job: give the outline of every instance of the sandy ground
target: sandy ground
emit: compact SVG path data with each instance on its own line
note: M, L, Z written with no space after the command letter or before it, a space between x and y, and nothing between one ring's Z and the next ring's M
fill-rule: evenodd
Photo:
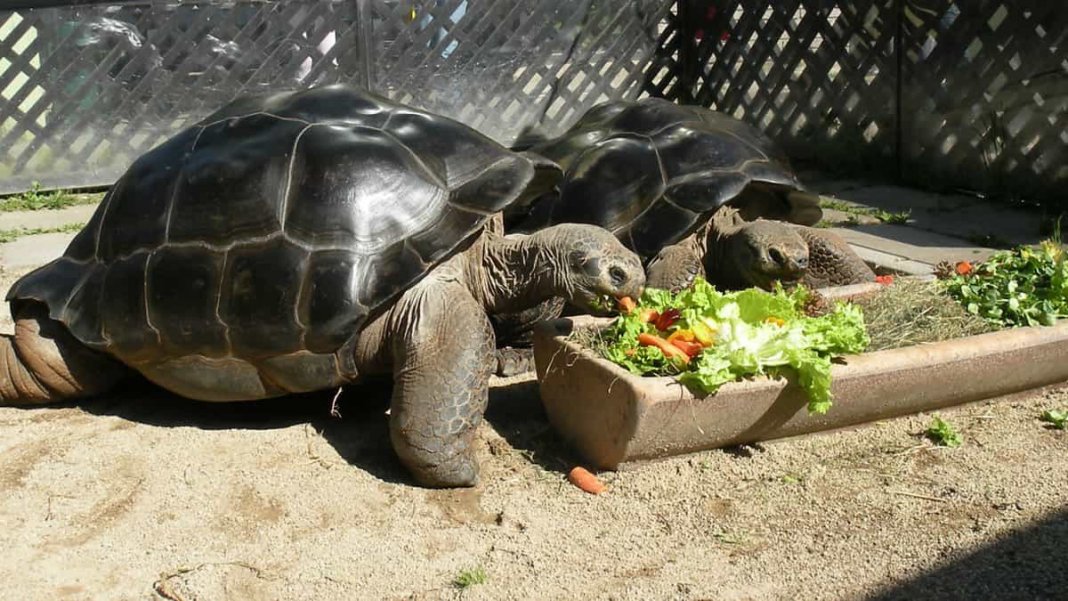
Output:
M931 418L925 414L848 431L673 458L602 475L610 491L593 497L568 484L564 474L577 460L549 429L531 380L496 381L480 440L483 483L473 490L435 491L414 487L391 454L385 423L385 390L352 388L341 398L341 419L329 417L330 394L258 403L217 405L180 400L135 379L107 397L67 406L29 409L0 408L0 599L234 599L619 599L740 600L789 599L968 599L1031 600L1068 598L1068 433L1050 429L1035 418L1043 409L1068 406L1068 389L1057 389L940 412L965 434L963 448L938 449L919 435ZM463 571L483 571L484 582L461 588L452 583ZM3 291L18 274L7 273L0 282Z

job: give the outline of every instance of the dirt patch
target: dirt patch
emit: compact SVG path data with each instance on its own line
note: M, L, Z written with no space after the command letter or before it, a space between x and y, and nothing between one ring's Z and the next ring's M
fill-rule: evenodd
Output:
M1036 419L1045 408L1068 408L1068 389L940 412L965 436L962 448L938 449L921 436L932 416L920 415L845 431L683 456L600 475L610 489L604 495L589 495L567 483L566 472L577 460L548 425L530 379L495 380L486 421L479 431L483 483L469 491L431 491L414 486L389 451L383 390L350 389L342 396L342 420L329 416L331 393L261 403L222 405L184 401L134 381L104 398L58 408L0 409L0 598L7 599L597 599L761 600L1054 599L1064 594L1063 550L1068 546L1067 436ZM460 574L482 568L486 581L460 589L452 584Z

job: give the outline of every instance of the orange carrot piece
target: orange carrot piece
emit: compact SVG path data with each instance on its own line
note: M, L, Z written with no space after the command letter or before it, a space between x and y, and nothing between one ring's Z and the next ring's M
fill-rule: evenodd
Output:
M568 473L568 479L571 483L587 493L594 494L601 494L607 490L606 486L593 474L586 469L580 466L576 466Z
M637 308L637 304L634 300L629 297L623 297L619 299L618 304L620 311L625 313L629 313L633 311Z
M960 275L964 276L970 274L973 270L973 266L970 262L966 261L961 261L956 263L955 268L955 272Z
M696 357L705 348L701 343L694 341L688 341L681 339L676 339L671 341L671 344L685 353L691 358Z
M654 346L660 349L663 354L669 358L676 358L680 359L685 363L689 363L691 357L680 349L662 338L651 334L643 333L638 335L638 342L643 345L650 346Z

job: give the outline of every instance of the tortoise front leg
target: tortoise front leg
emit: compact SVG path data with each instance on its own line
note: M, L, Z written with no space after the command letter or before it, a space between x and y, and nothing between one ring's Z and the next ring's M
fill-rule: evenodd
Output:
M697 233L676 244L664 247L649 263L646 268L646 287L676 291L687 287L692 284L695 277L704 274L703 252L698 242Z
M62 324L49 318L47 308L42 304L31 302L19 302L12 307L15 321L15 335L0 335L0 405L24 405L41 404L95 395L110 389L126 372L124 366L107 356L86 347L73 337Z
M484 310L464 286L455 281L438 280L430 276L405 294L394 309L390 331L394 380L390 422L391 443L401 461L421 484L433 487L473 486L477 483L479 468L473 448L473 441L488 401L488 380L495 366L494 336Z

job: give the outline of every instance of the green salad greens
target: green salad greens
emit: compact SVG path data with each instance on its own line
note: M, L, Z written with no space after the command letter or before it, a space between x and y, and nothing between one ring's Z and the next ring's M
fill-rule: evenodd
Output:
M1041 242L1038 248L1019 247L1010 251L1000 251L974 267L968 262L957 263L955 271L945 282L947 292L970 312L978 315L995 324L1007 327L1022 326L1053 325L1057 319L1068 317L1068 263L1060 244L1052 240Z
M800 384L808 393L810 413L825 413L831 405L831 358L836 355L862 352L869 342L861 309L850 303L837 303L829 313L819 316L808 316L804 310L811 293L801 286L787 292L780 287L771 292L755 289L724 293L718 291L704 279L698 278L691 287L674 294L664 290L647 289L635 308L615 319L602 334L607 344L603 351L605 357L638 375L674 375L692 390L711 394L724 384L745 377L765 374L774 375L785 369L795 369Z

